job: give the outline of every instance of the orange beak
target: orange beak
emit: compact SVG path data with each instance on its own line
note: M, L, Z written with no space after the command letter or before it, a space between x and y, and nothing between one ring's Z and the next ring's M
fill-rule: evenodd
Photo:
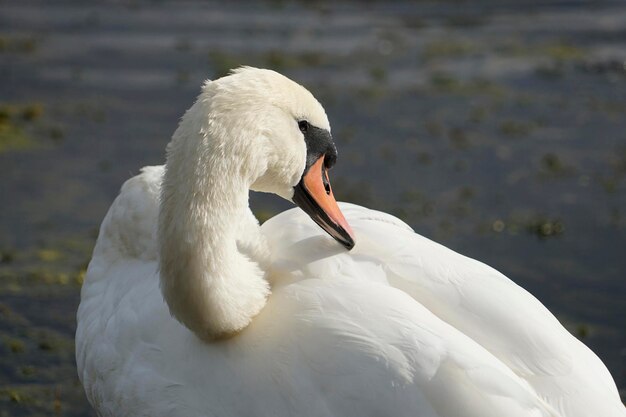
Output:
M300 181L295 187L293 199L294 203L302 209L323 229L331 236L349 250L353 248L355 244L354 239L354 233L344 217L335 200L329 180L327 169L324 163L324 155L314 162L305 173Z

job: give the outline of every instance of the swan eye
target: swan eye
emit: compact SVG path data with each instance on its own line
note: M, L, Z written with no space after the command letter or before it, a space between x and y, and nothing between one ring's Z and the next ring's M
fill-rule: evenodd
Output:
M309 125L308 121L304 120L302 120L298 122L298 124L299 128L302 133L306 133L308 130L309 129Z

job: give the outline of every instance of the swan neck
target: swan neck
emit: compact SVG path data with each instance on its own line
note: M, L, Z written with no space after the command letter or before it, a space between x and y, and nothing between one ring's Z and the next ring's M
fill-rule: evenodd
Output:
M264 272L255 259L254 252L264 252L258 223L250 211L248 203L249 187L255 179L254 171L246 162L247 158L228 152L229 138L214 126L200 126L194 110L198 102L186 114L169 145L161 198L159 218L160 272L161 290L172 315L201 338L209 340L235 333L245 328L264 305L269 291ZM253 248L245 254L240 251L242 247Z

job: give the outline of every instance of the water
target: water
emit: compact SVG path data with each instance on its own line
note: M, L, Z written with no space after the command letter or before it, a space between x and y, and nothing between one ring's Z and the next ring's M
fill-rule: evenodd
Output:
M626 236L626 5L621 2L487 2L274 2L235 4L157 1L120 1L103 4L77 2L1 2L0 7L0 350L0 416L92 415L75 375L73 336L80 283L100 222L123 181L146 165L163 163L163 149L184 110L191 105L204 79L219 76L235 65L246 64L274 68L306 85L326 107L340 155L331 177L337 197L397 214L422 234L495 267L532 292L605 361L622 390L626 388L625 359L626 283L624 279ZM275 197L254 195L253 204L262 218L289 206Z

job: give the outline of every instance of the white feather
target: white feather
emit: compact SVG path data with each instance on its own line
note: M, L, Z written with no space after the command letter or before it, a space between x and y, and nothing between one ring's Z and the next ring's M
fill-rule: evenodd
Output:
M228 145L193 148L186 141L190 137L211 139L220 134L208 127L213 108L187 113L169 149L168 169L180 171L168 178L163 167L145 167L141 174L127 181L104 219L82 291L76 338L78 371L89 400L100 416L347 416L499 417L504 416L626 416L612 378L600 359L568 333L538 300L492 268L456 253L413 232L406 224L387 214L346 203L339 205L355 232L357 245L350 253L324 233L300 210L294 209L278 215L259 227L248 209L238 182L282 194L302 175L301 147L295 126L291 139L277 147L268 145L274 133L242 127L248 134L264 132L268 140L257 147L261 160L242 148L232 151L249 162L243 171L197 171ZM278 76L249 69L237 72L248 89L276 81L282 111L293 117L310 115L322 124L326 119L313 97ZM257 96L251 92L246 98L274 127L288 123L276 113L263 113ZM199 185L208 187L203 191L237 194L232 197L203 197ZM211 182L220 173L225 180L223 189ZM225 251L215 249L226 238L233 239ZM192 204L186 207L177 201L183 194ZM228 230L210 225L217 217ZM168 263L170 276L163 276L164 256ZM238 333L227 339L213 339L223 333ZM172 223L185 233L168 230ZM161 189L165 180L172 195ZM239 90L228 84L230 94Z

